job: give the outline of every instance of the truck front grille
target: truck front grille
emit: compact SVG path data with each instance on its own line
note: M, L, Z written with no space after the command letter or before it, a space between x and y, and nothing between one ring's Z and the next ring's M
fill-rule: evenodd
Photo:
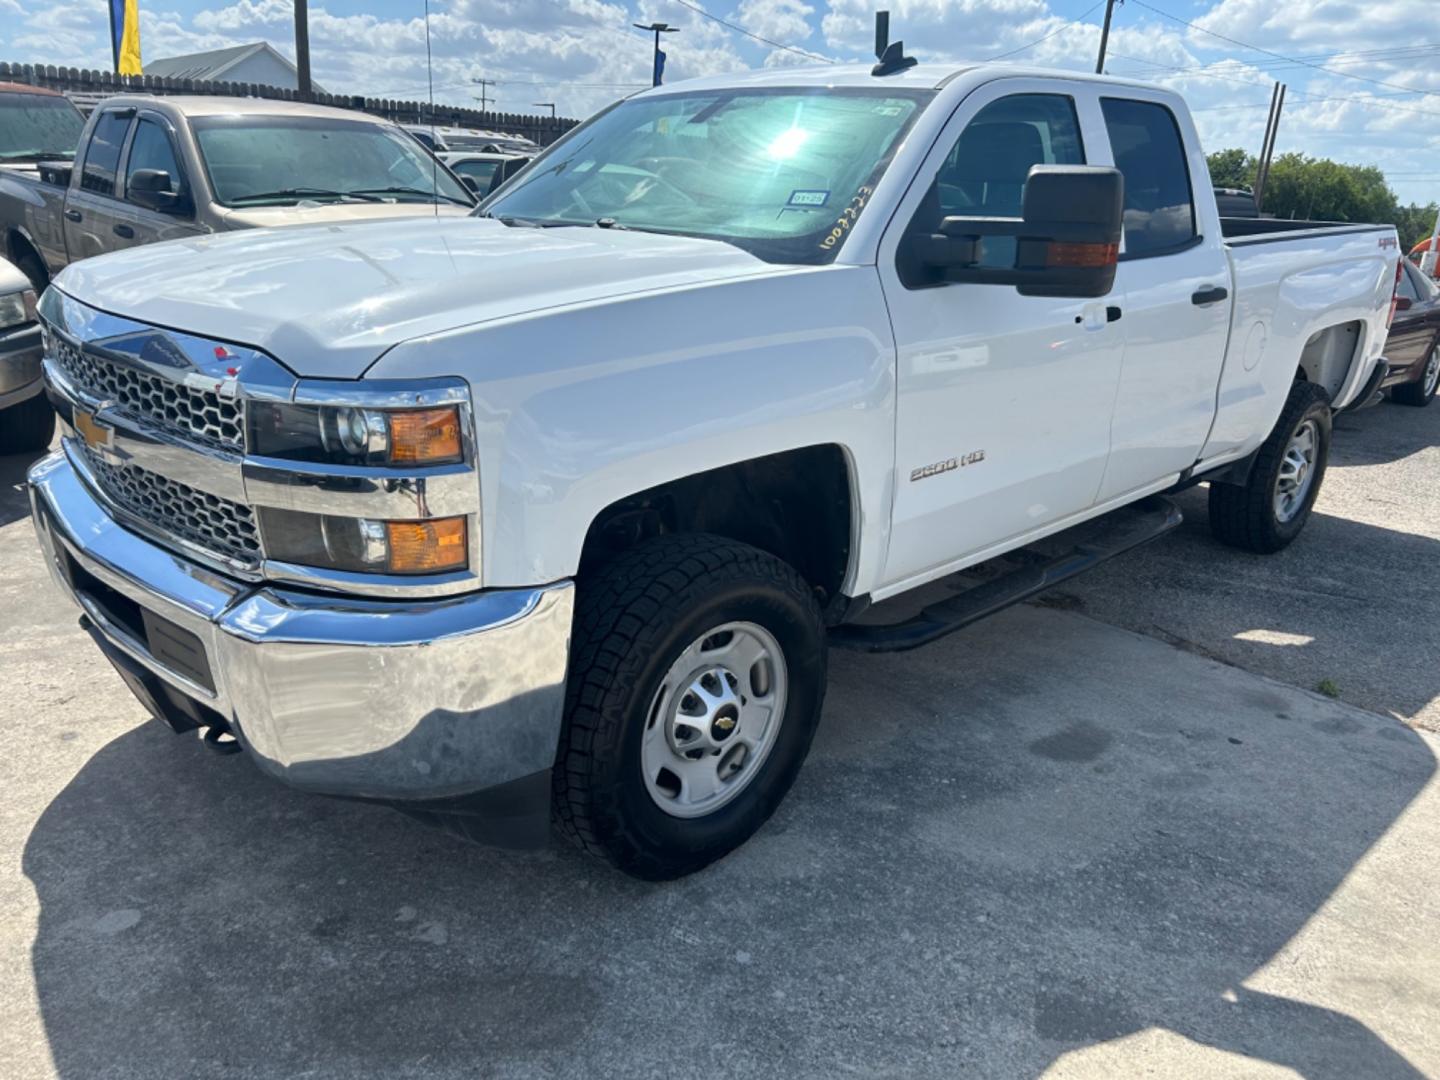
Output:
M138 420L214 446L243 452L243 429L240 406L236 401L222 398L217 392L198 389L84 352L69 342L57 337L52 356L68 381L94 398L112 402Z
M134 465L113 465L82 446L85 462L105 495L122 510L165 533L182 538L208 551L250 565L259 564L261 551L255 516L248 507L201 491Z

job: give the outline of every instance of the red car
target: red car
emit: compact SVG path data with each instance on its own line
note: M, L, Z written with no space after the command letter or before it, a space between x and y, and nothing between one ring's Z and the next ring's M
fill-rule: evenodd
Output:
M1401 261L1403 271L1398 284L1396 313L1389 334L1384 354L1392 368L1381 386L1390 392L1391 400L1403 404L1423 407L1433 399L1440 384L1440 287L1407 259Z

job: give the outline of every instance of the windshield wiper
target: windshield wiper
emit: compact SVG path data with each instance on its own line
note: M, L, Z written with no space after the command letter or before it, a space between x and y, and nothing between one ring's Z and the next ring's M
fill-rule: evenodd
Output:
M419 188L400 186L392 186L380 188L358 189L346 193L358 195L362 197L366 195L405 194L419 195L429 199L435 198L443 199L452 203L468 207L474 204L466 200L435 191L427 191Z
M298 187L267 192L247 194L231 198L232 203L247 201L269 199L302 199L313 196L321 196L339 198L350 198L367 202L383 202L380 197L353 191L344 191L314 187Z
M11 161L36 161L48 159L73 159L76 152L72 150L35 150L31 151L16 151L0 153L0 159Z

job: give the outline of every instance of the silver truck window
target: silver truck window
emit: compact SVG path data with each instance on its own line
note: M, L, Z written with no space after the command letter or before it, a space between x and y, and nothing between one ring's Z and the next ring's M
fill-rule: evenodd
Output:
M1032 166L1046 164L1085 164L1085 153L1074 102L1069 96L1049 94L1018 94L1000 98L983 107L968 123L949 152L910 224L910 230L935 231L945 216L1021 217L1024 184ZM1016 239L1008 237L990 237L985 242L979 262L985 266L1014 266Z
M85 152L81 182L81 189L101 195L113 195L115 191L116 172L123 143L133 115L133 109L122 112L107 112L102 114L92 132L90 140Z
M291 205L300 200L335 201L348 195L391 198L401 202L433 202L437 192L441 200L473 205L473 196L443 167L434 167L434 159L410 136L396 127L370 122L307 117L269 117L263 116L209 117L192 121L200 153L217 202L227 206Z
M1194 201L1183 141L1173 113L1163 105L1130 99L1102 98L1102 108L1115 162L1124 177L1124 259L1168 254L1186 248L1197 236Z
M574 132L483 208L483 212L507 222L546 226L614 226L727 241L773 263L823 263L831 261L863 209L906 130L933 93L885 88L780 88L761 90L709 90L635 98L601 114Z
M45 158L70 158L74 156L85 121L74 106L65 98L39 94L0 92L0 160L35 160Z
M132 141L126 169L126 191L128 192L131 178L139 169L153 169L167 172L171 178L171 191L178 192L182 189L180 168L168 135L160 125L143 117L138 122Z

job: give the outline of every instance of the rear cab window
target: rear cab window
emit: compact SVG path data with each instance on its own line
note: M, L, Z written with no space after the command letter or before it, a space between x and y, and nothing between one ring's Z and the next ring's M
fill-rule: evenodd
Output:
M116 175L122 147L133 116L133 110L103 112L94 128L85 152L80 185L82 190L100 195L114 196L116 189Z
M1189 168L1181 131L1173 113L1163 104L1132 99L1103 97L1101 105L1115 165L1124 176L1124 248L1121 259L1147 258L1180 252L1198 242L1197 218Z

